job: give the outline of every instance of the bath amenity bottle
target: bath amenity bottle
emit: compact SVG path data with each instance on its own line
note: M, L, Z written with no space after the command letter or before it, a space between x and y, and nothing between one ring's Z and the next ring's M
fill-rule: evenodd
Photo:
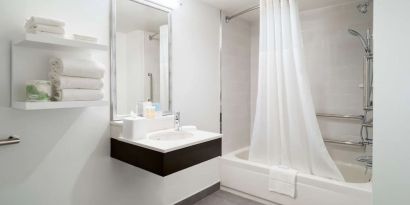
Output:
M144 107L144 117L148 119L154 119L155 117L155 107L153 106L148 106Z
M137 101L136 108L136 114L139 116L145 116L145 108L149 106L152 106L152 103L148 101L139 101L138 103Z
M155 113L156 117L158 117L162 116L161 106L160 103L153 103L153 105L155 108Z

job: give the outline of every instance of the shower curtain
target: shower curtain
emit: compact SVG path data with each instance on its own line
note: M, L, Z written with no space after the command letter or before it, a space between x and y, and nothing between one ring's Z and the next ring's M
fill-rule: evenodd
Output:
M343 177L327 151L321 135L316 117L305 66L297 0L260 0L260 26L258 92L257 96L256 109L249 156L249 160L270 165L284 165L305 173L343 181Z

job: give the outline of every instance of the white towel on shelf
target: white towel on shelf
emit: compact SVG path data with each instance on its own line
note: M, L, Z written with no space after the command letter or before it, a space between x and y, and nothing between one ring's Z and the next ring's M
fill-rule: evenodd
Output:
M78 77L63 76L54 72L50 72L49 75L50 80L52 83L53 87L55 87L54 89L58 90L65 89L88 89L99 90L103 88L103 80L101 79L86 78Z
M98 38L91 36L82 35L78 34L73 34L73 38L76 40L86 41L95 43L98 42Z
M296 182L297 170L292 169L285 166L272 166L269 171L269 191L270 191L282 194L295 198L296 194Z
M43 25L59 27L63 27L65 26L65 22L60 20L54 19L49 18L39 17L32 16L31 18L26 21L26 25Z
M27 25L25 26L26 30L26 32L31 33L37 33L41 32L45 33L60 34L64 34L65 32L64 28L60 27L44 25L35 24L33 25Z
M78 89L64 89L60 90L53 90L53 100L60 101L95 101L102 100L104 97L104 93L100 90L79 89Z
M52 58L48 61L51 67L51 71L57 73L61 75L76 77L92 78L99 79L103 78L105 70L104 71L104 66L103 64L93 60L74 59L64 58Z

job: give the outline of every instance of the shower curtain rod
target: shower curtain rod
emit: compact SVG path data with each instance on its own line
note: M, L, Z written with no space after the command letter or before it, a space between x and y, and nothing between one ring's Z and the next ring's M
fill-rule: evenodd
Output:
M239 12L230 16L226 16L225 19L226 23L229 23L232 19L237 17L241 15L249 12L255 10L259 9L260 7L261 6L257 5L255 6L254 6L245 10Z

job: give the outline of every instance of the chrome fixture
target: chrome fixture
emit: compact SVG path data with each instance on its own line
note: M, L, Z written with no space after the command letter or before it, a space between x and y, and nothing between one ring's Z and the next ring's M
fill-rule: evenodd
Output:
M153 34L152 34L148 36L149 40L158 40L160 39L155 37L159 35L159 33L155 33Z
M0 140L0 146L5 145L16 144L20 142L21 140L17 137L19 136L10 136L6 139Z
M356 158L356 160L363 163L365 167L365 174L367 174L369 169L371 169L373 164L373 160L372 156L368 156L369 155L365 156L360 156Z
M317 113L316 116L321 117L337 118L348 119L352 119L361 120L365 117L362 115L353 115L349 114L345 115L337 114L319 113Z
M359 146L363 146L367 144L366 143L361 141L362 142L348 141L333 140L329 139L324 139L324 142L336 144L347 145Z
M364 59L363 72L363 105L364 115L345 115L335 114L317 113L316 115L319 117L325 117L345 119L352 119L361 121L360 137L360 142L345 141L341 141L326 139L324 139L325 142L332 143L350 145L358 145L366 147L368 145L373 145L373 140L369 136L369 131L368 129L373 127L373 120L369 117L369 113L373 110L372 94L373 74L372 64L373 60L372 47L372 38L370 33L370 29L367 30L365 39L359 32L352 29L348 29L348 32L352 35L358 37L361 41L361 43L365 51Z
M363 47L366 53L369 53L370 51L370 47L369 42L368 40L364 40L366 39L358 32L352 29L348 29L348 31L351 35L356 36L360 39Z
M358 4L356 8L357 8L360 13L365 14L368 12L369 0L367 0L362 3Z
M181 131L181 125L180 120L181 120L180 116L180 112L176 112L175 115L174 122L175 126L175 130L177 131Z
M153 102L153 77L152 73L148 73L149 87L149 98L146 100L149 101Z
M228 23L233 19L239 16L249 12L255 10L259 9L260 7L261 6L257 5L255 6L254 6L250 8L244 10L234 14L230 16L226 16L225 18L225 22Z

